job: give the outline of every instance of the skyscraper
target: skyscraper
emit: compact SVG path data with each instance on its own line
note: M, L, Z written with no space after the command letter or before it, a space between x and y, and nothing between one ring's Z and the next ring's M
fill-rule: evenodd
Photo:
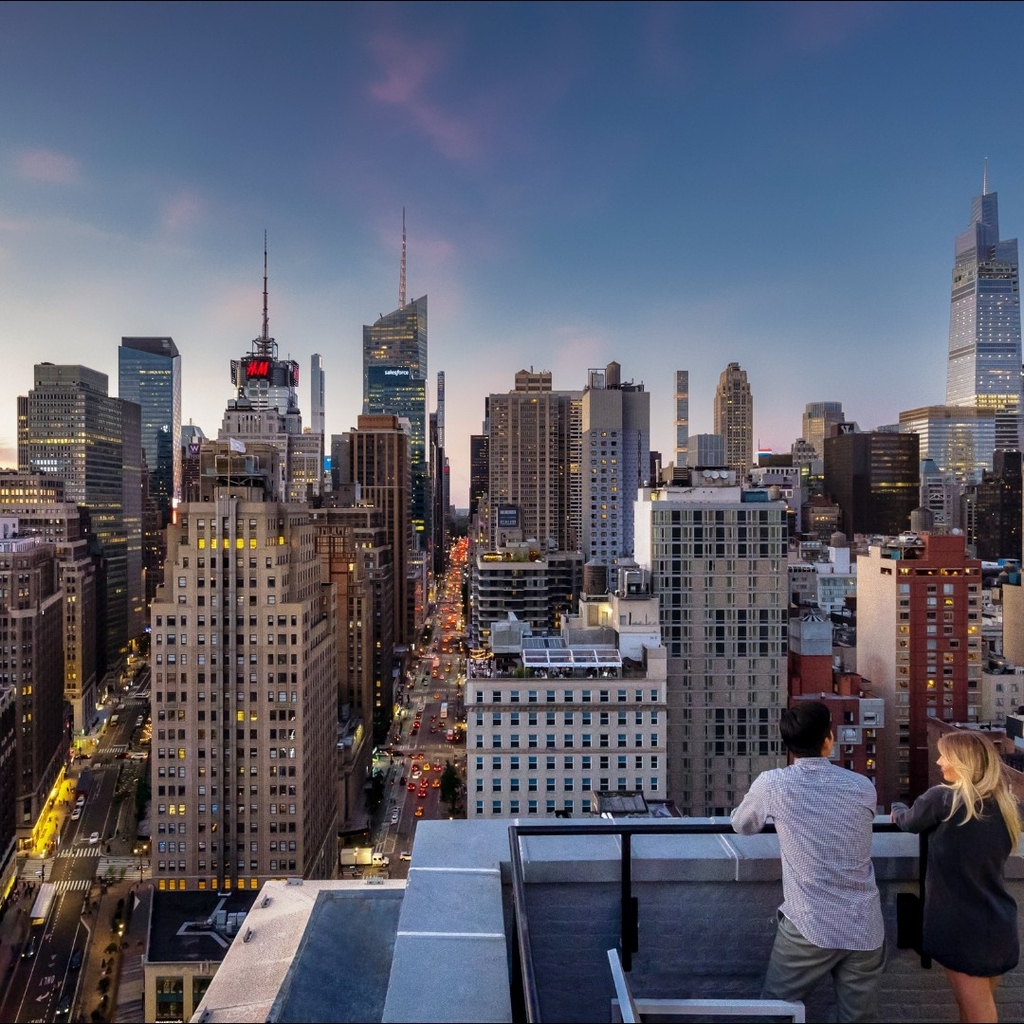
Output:
M952 283L946 399L946 405L973 406L996 413L996 448L1020 449L1021 381L1021 335L1018 248L1017 239L999 239L997 193L987 191L987 168L981 195L973 198L970 225L956 240Z
M427 460L427 417L426 394L427 360L427 296L423 296L380 318L372 325L363 327L363 415L393 415L409 419L410 428L410 453L412 476L412 518L414 542L419 548L425 545L429 510Z
M119 398L138 404L141 411L141 439L144 458L142 516L142 559L145 581L145 597L147 605L151 602L161 579L166 550L165 528L172 518L173 512L181 498L182 456L178 440L181 422L181 358L172 338L163 337L123 337L118 351L119 373Z
M591 369L582 399L582 447L581 472L583 515L581 544L586 557L607 566L619 559L633 555L634 506L639 488L646 482L649 465L650 439L650 395L641 383L622 382L619 363L613 362L604 369Z
M714 411L714 432L724 437L726 466L736 470L740 477L748 475L753 464L753 400L746 372L736 363L730 363L722 373L716 392Z
M682 467L687 465L687 461L689 441L689 375L687 370L676 370L675 375L675 467Z
M336 724L337 720L336 587L322 581L308 507L279 500L280 450L271 443L255 443L243 454L221 441L203 445L209 471L202 476L203 500L179 507L179 528L169 532L168 571L151 609L153 711L151 760L152 876L158 890L255 889L272 876L331 877L336 860Z
M122 337L119 351L119 398L138 404L141 409L141 438L149 479L149 493L160 511L163 527L170 521L172 508L181 497L181 450L178 442L181 424L181 357L172 338L165 337Z
M824 458L824 439L831 435L834 426L845 421L841 402L826 401L806 404L802 419L802 437L808 444L812 445L819 460Z
M437 375L437 411L430 415L430 463L432 475L432 515L432 569L435 575L442 574L448 562L448 517L450 501L450 469L445 447L445 371L439 371Z
M489 485L489 437L486 433L470 436L470 478L469 501L469 515L471 522L480 510L481 504L485 502Z
M394 569L394 635L396 644L403 645L413 642L415 631L415 597L410 582L410 484L409 435L395 415L363 415L358 417L356 427L345 436L345 445L339 446L340 484L359 483L362 500L382 510L387 542L392 550ZM386 735L386 724L390 719L393 694L385 691L377 695L382 702L374 712Z
M315 432L303 433L302 418L298 402L299 365L295 360L279 358L277 341L269 335L267 276L267 254L265 248L262 331L260 336L252 341L250 354L231 362L231 380L237 389L235 398L229 399L218 437L222 440L233 440L244 445L257 442L274 444L281 451L280 469L282 476L278 489L284 500L303 502L320 495L323 473L323 435Z
M57 584L57 571L54 545L34 536L0 541L0 630L5 644L0 652L0 692L10 683L15 689L17 735L16 746L17 779L16 788L16 822L20 853L33 849L46 831L47 819L43 812L49 795L64 766L67 747L63 710L62 617L64 594Z
M878 431L859 433L850 431L825 439L825 492L838 502L842 510L842 530L849 539L858 534L896 534L908 530L910 514L920 501L919 435Z
M34 389L18 399L18 460L20 473L52 473L65 481L65 499L89 509L93 532L100 542L107 565L106 590L106 662L114 666L130 639L142 633L144 622L144 600L142 562L142 480L141 409L136 403L107 396L107 375L83 366L44 363L34 366Z
M310 379L311 401L311 432L324 436L325 429L325 375L323 367L323 359L320 354L314 353L311 358L311 375Z
M726 814L740 800L758 773L784 763L777 732L778 713L787 695L787 605L785 504L769 500L767 491L747 491L719 477L710 477L705 485L687 487L643 488L636 504L635 560L651 574L651 590L659 599L662 641L668 653L667 684L669 795L684 815Z
M519 511L519 523L525 538L535 538L544 548L552 550L576 550L580 543L582 504L580 476L582 392L553 392L551 371L518 370L513 392L489 395L489 487L491 546L497 542L498 507L515 506Z
M415 551L426 551L431 534L431 483L428 471L427 354L427 296L406 302L406 236L405 211L403 207L402 234L398 309L363 327L363 415L394 415L408 420L410 428L411 507L412 541ZM407 371L400 380L399 370Z

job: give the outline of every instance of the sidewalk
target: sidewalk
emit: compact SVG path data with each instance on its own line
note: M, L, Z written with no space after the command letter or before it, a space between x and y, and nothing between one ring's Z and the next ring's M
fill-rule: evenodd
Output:
M16 958L19 954L21 946L30 933L31 927L29 917L38 887L29 894L21 894L16 901L12 898L0 922L0 1000L5 996L12 976ZM21 893L23 885L19 874L19 881L15 891Z
M148 882L141 885L130 874L105 886L96 881L92 906L83 913L83 921L90 935L87 954L83 966L74 1017L78 1021L91 1021L94 1012L98 1011L103 1020L141 1021L143 1017L143 991L142 960L145 950L152 890ZM113 930L113 920L119 915L126 924L123 934Z

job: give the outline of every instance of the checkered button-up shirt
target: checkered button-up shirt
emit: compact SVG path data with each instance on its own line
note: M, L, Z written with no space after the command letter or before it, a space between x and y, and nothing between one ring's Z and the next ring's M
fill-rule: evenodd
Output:
M775 821L782 863L784 901L780 909L810 943L826 949L869 950L881 947L885 934L871 857L872 827L876 805L875 787L864 777L838 767L824 757L805 757L784 768L766 771L756 779L739 807L732 814L733 829L742 834L758 833L769 818Z

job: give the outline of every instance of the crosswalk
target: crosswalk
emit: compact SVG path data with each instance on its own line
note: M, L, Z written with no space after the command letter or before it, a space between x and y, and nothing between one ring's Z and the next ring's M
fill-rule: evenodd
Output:
M60 858L81 857L100 857L102 852L98 844L94 845L85 846L62 850L58 855Z
M102 747L97 750L97 755L118 755L127 752L128 748L128 744L116 744L108 746Z
M74 879L70 880L62 880L54 883L57 894L76 891L81 891L88 892L92 884L92 879Z

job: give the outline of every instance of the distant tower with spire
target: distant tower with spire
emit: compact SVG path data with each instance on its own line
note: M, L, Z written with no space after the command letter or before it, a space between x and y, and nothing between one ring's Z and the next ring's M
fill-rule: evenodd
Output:
M982 192L972 200L970 226L956 238L952 286L947 372L946 405L972 407L995 414L995 449L1020 449L1021 440L1020 418L1022 409L1021 346L1018 239L1001 240L999 234L997 193L989 191L988 160L984 163Z
M304 433L298 399L299 365L295 360L279 358L277 342L269 333L268 270L267 238L264 234L263 296L261 334L252 341L249 354L231 362L231 382L236 387L235 397L228 401L218 439L244 445L257 442L271 443L281 449L286 477L282 483L282 497L290 501L304 501L320 493L323 440L322 434Z
M363 328L363 415L384 414L397 416L408 421L410 434L410 462L412 470L412 523L413 543L417 550L425 550L430 531L430 480L428 471L427 354L427 295L408 301L406 291L406 264L407 250L406 215L403 207L399 287L399 308Z

